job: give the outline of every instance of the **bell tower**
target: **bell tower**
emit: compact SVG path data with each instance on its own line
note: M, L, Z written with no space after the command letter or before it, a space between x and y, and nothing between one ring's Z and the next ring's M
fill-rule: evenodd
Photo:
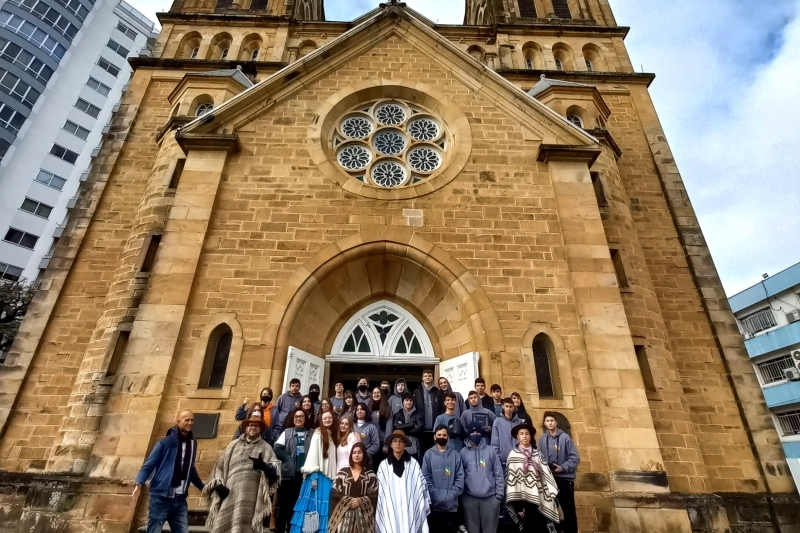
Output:
M294 3L293 19L300 21L325 21L324 8L324 0L295 0Z

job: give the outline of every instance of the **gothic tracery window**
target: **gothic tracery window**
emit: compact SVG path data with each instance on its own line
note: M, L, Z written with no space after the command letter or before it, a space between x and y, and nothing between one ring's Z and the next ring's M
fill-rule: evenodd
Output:
M334 354L340 355L391 357L433 357L432 349L425 330L417 320L404 309L388 301L383 301L368 306L360 311L349 320L337 337L333 349Z
M362 104L344 114L333 136L332 143L338 165L353 178L366 184L381 188L394 188L417 184L428 179L443 167L448 149L448 136L443 121L419 105L399 100L380 100Z

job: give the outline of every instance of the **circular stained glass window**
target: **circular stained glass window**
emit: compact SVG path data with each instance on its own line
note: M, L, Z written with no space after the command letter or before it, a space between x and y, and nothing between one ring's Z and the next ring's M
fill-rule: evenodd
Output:
M384 160L376 163L372 168L371 176L373 181L378 185L382 187L396 187L402 184L406 178L406 173L405 168L400 162L392 160Z
M410 121L408 127L408 132L412 139L419 141L429 142L438 138L442 132L438 122L429 117L420 117Z
M349 138L354 139L365 139L372 133L373 125L371 121L367 117L355 115L357 116L346 117L342 122L341 127L342 133Z
M406 141L406 137L400 132L396 130L381 130L373 138L373 144L377 153L384 155L399 155L405 150L407 142Z
M438 169L442 163L442 157L439 151L432 147L426 146L420 146L411 149L408 153L407 157L409 164L414 171L425 173L429 173Z
M375 108L375 115L379 123L386 126L395 126L404 122L406 118L406 110L400 104L393 102L386 103L380 104Z
M415 185L431 178L445 163L449 147L449 141L444 123L429 111L415 103L395 100L379 100L360 104L344 114L333 134L331 149L335 151L337 164L354 179L367 186L382 188L393 188Z
M364 170L368 165L372 158L371 152L365 147L359 144L351 144L343 147L339 150L337 158L340 165L346 169L351 171Z

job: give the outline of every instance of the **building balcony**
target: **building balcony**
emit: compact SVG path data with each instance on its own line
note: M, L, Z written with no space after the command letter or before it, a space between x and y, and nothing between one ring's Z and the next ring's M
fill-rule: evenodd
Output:
M773 385L767 386L763 388L763 394L767 404L770 409L784 407L793 404L800 403L800 381L784 381Z
M745 340L745 345L748 353L751 358L766 354L774 351L783 349L789 346L800 343L800 322L795 322Z

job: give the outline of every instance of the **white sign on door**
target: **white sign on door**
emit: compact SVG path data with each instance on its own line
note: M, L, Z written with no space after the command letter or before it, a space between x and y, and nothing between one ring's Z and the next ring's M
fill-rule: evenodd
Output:
M439 373L440 377L445 377L449 382L452 389L460 393L466 399L470 390L474 390L474 381L479 375L479 352L470 352L448 360L440 362L439 367Z
M289 381L295 378L299 379L301 383L301 387L300 391L303 395L307 394L310 385L315 384L319 385L321 391L324 386L323 382L325 371L325 360L309 353L294 347L289 347L283 386L283 391L287 391L289 387Z

